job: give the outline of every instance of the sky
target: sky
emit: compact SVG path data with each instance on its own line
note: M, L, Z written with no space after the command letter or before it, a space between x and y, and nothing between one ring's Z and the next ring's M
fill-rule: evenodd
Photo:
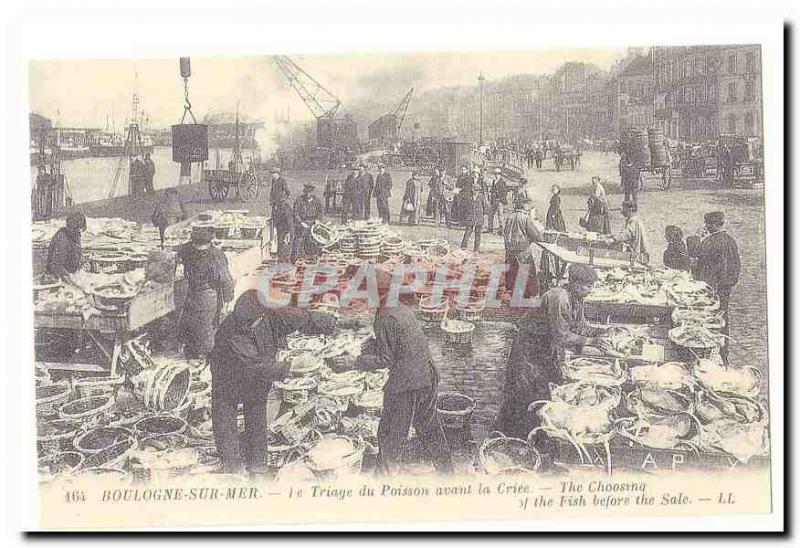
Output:
M363 102L385 101L388 111L394 107L412 86L417 94L438 87L476 84L478 74L483 72L488 81L516 74L550 74L566 61L585 61L607 70L626 53L624 49L562 49L522 52L487 52L374 54L329 56L299 55L290 57L342 101L342 112ZM149 120L148 127L164 127L178 123L183 112L183 82L179 74L178 59L55 59L31 61L29 77L30 91L30 110L44 115L65 127L105 127L113 122L119 132L131 112L131 100L134 89L138 90L141 108ZM277 112L295 121L312 120L311 114L268 56L191 58L192 75L189 81L189 94L193 112L198 121L209 112L234 112L238 101L242 113L269 122Z

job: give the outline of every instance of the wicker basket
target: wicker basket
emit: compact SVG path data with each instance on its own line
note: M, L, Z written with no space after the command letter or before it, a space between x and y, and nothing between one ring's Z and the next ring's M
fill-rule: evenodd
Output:
M132 433L126 429L118 427L100 427L82 433L76 436L73 441L74 449L85 455L90 455L98 453L105 450L114 445L131 437Z
M461 429L465 428L470 424L473 413L476 407L476 401L468 396L454 392L443 392L438 394L436 408L442 427L453 429Z
M59 416L64 419L78 420L84 422L84 424L94 422L103 413L111 408L114 404L114 398L110 396L92 396L87 398L81 398L62 405L59 410Z
M69 399L71 395L71 387L66 383L57 383L55 384L43 385L36 388L36 402L37 416L48 416L56 414L58 407Z
M182 433L186 431L188 425L184 419L170 415L162 414L158 415L153 415L142 419L137 422L134 427L134 432L138 438L143 439L155 435Z
M124 375L118 375L114 377L108 376L93 376L80 378L73 381L73 387L79 398L86 398L94 396L109 396L116 397L119 387L124 383L125 379Z
M520 468L533 472L537 471L541 465L542 459L538 451L525 440L508 437L499 432L492 432L483 442L478 453L478 461L481 467L487 474L494 475L505 473L511 470L518 474Z
M52 431L48 430L37 434L37 442L42 453L57 453L67 451L73 451L72 441L81 430L82 423L78 421L61 419L57 419L43 424L44 427L51 425Z
M453 330L448 323L443 321L440 325L445 337L446 341L452 344L471 344L473 333L475 328L474 324L468 322L464 322L467 326L462 330Z
M131 455L136 448L136 440L132 437L109 447L100 452L87 456L80 468L125 468Z

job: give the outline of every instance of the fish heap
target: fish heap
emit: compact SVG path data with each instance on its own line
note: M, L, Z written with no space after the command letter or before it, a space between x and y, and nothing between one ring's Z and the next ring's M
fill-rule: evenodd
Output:
M123 274L97 274L80 270L70 277L70 282L46 283L50 281L43 278L34 283L34 309L35 313L56 314L80 314L85 317L100 313L105 301L123 300L129 300L139 293L145 285L144 269Z
M590 301L629 303L701 310L715 310L719 308L718 300L710 286L701 281L694 280L690 273L681 270L669 269L659 269L638 272L617 268L598 271L598 279L586 299Z
M639 361L628 363L623 358L569 356L562 368L563 384L550 386L550 400L532 403L529 412L538 414L541 421L539 429L552 438L566 441L575 448L581 463L592 462L587 446L593 444L604 447L608 458L607 465L610 470L613 445L609 442L619 437L641 447L678 451L688 451L695 455L728 455L744 463L768 453L768 415L765 405L758 399L763 387L760 371L754 367L732 367L707 359L698 359L691 365L680 362L653 363L645 364Z

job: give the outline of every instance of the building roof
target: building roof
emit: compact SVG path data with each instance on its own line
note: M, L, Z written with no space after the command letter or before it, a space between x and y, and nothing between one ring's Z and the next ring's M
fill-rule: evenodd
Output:
M653 66L649 56L641 56L634 59L623 69L623 73L625 76L629 76L645 74L652 74Z

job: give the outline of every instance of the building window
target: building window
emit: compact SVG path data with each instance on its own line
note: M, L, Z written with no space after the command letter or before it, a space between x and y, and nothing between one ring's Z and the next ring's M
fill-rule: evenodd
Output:
M686 96L685 98L685 102L691 104L695 102L694 92L694 88L688 85L685 89Z
M736 103L736 82L730 82L727 86L727 92L726 103Z
M705 103L706 101L706 90L704 86L700 85L696 89L695 93L697 102L701 103Z
M753 121L754 123L754 118L752 112L746 112L744 119L744 126L745 133L749 136L755 135L754 126Z
M712 103L716 103L716 84L713 82L709 82L707 87L708 91L708 102L714 104Z
M750 52L746 54L746 68L747 72L755 72L755 54L752 52Z
M754 84L752 80L748 80L745 84L745 99L748 101L752 101L755 99L754 88Z
M730 114L727 118L727 132L730 134L736 134L736 115L732 114Z
M736 57L735 52L734 54L730 54L728 57L728 74L735 74L736 72Z

